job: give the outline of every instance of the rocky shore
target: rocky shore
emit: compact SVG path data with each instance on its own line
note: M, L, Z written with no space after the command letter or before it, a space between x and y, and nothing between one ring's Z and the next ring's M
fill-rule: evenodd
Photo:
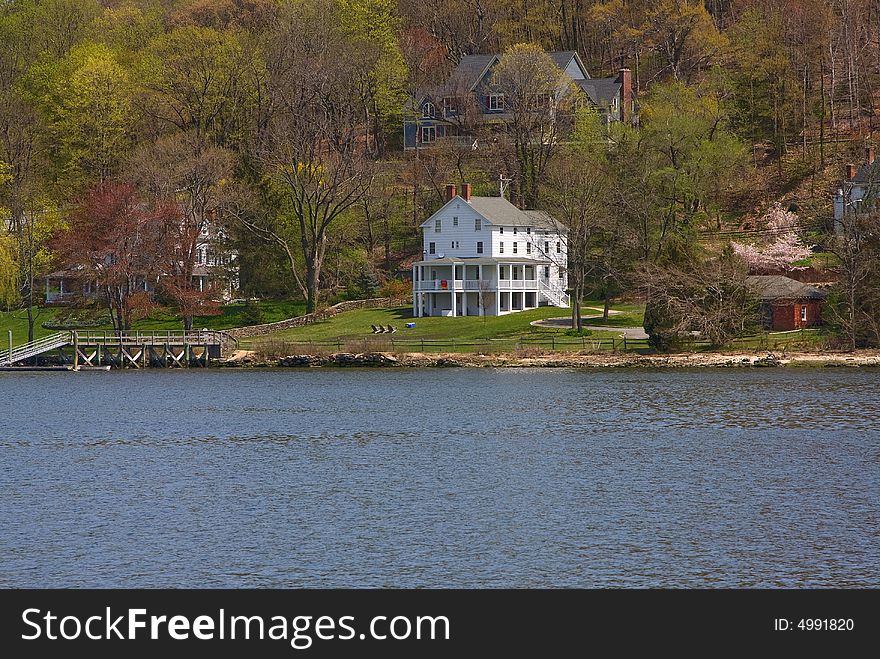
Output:
M880 351L862 351L846 353L691 353L664 355L643 355L628 353L553 353L524 356L515 353L494 355L455 353L415 353L395 354L383 352L314 354L289 355L278 359L260 359L252 352L240 351L220 364L226 367L455 367L526 368L544 367L559 368L692 368L827 367L859 367L880 366Z

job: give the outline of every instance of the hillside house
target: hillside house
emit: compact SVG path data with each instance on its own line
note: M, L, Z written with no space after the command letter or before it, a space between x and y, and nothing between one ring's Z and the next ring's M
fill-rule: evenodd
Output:
M465 184L459 196L455 185L447 185L447 202L421 225L423 233L423 259L413 264L413 316L497 316L548 305L568 307L566 230L542 211L522 211L503 197L472 197L470 184Z
M846 168L846 176L840 187L834 195L834 217L835 231L840 232L842 228L842 221L845 214L863 212L874 208L876 198L880 192L880 164L876 163L874 147L866 147L864 160L861 165L848 164Z
M788 277L775 275L777 276L751 276L747 278L747 283L759 297L761 305L761 324L764 329L775 331L786 331L811 327L821 324L822 304L826 296L826 292Z
M497 124L509 119L503 94L493 87L493 72L502 55L472 55L463 57L446 82L437 89L422 92L410 100L409 113L412 117L404 122L404 149L428 148L445 140L457 140L470 144L475 139L466 126L472 123L486 125ZM633 112L633 100L630 69L621 69L618 76L592 79L575 51L548 53L554 62L572 80L580 95L578 102L596 108L607 122L631 120Z

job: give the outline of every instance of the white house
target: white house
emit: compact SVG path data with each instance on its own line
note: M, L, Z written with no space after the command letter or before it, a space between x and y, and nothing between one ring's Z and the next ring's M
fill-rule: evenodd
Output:
M857 168L853 163L846 166L846 178L834 195L834 209L835 231L840 232L842 228L842 221L845 215L873 209L880 190L880 163L876 162L874 148L866 146L864 162Z
M459 196L454 185L447 185L447 203L421 225L423 232L423 259L413 265L413 316L495 316L550 305L568 308L566 232L565 228L542 211L522 211L503 197L472 197L470 184L465 184Z

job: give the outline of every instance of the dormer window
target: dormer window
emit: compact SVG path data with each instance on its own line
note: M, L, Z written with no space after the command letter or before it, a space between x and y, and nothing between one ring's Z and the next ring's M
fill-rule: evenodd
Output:
M504 110L504 94L490 94L488 97L487 104L488 110L492 112L499 112Z
M423 118L431 118L435 117L435 108L434 104L430 102L426 102L423 106Z

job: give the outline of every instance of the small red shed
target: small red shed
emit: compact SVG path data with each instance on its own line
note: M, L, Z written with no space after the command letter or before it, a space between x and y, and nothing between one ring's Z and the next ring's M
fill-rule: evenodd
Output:
M747 282L759 297L761 304L762 324L765 330L784 331L812 327L821 324L822 304L827 294L820 289L781 275L747 277Z

